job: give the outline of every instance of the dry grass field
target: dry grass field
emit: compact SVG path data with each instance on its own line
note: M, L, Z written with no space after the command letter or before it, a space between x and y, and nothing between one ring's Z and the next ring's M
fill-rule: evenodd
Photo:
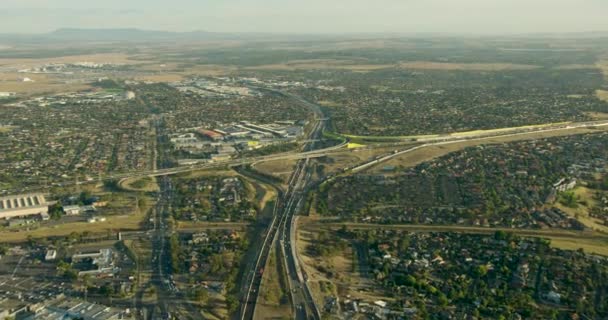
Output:
M90 88L90 86L86 84L80 83L66 84L65 80L59 80L52 75L19 73L15 72L0 73L0 92L7 92L24 93L29 95L33 94L67 92L76 92ZM22 80L27 77L34 81L32 82L25 82Z
M281 263L276 250L273 250L264 269L265 271L263 275L262 284L254 318L255 320L276 319L288 319L293 317L289 303L285 303L284 299L282 302L282 295L287 294L281 284L282 281L286 281L280 278L284 273Z
M160 190L160 189L155 179L150 177L146 177L142 178L128 178L121 180L118 184L121 188L128 191L147 192L155 192Z
M608 78L608 57L605 57L601 59L596 63L596 67L600 69L604 75L607 80Z
M568 65L561 65L553 68L553 69L558 70L576 70L593 69L597 69L597 67L596 65L576 64L570 64Z
M0 133L6 133L11 131L15 128L11 126L0 126Z
M608 226L604 225L601 220L589 216L589 209L594 206L598 205L597 201L594 198L594 191L591 190L585 187L577 187L574 191L575 195L579 197L579 202L583 202L587 204L581 204L576 208L570 208L563 205L558 202L554 206L565 212L570 216L575 218L589 228L601 232L608 233Z
M372 279L361 273L358 263L355 259L354 248L350 246L345 250L333 256L327 257L311 257L307 252L307 247L314 242L319 228L308 228L309 217L299 217L297 236L297 248L301 263L308 277L308 284L315 300L319 305L323 305L325 296L350 296L355 299L363 299L367 301L374 301L380 299L386 300L385 294L374 284ZM326 270L331 272L331 276L327 273L320 270Z
M397 65L401 68L406 69L435 70L454 71L495 71L518 70L530 70L540 68L539 66L519 64L499 63L444 63L424 61L416 61L412 62L402 62Z
M133 78L138 81L163 82L174 82L181 81L190 77L199 76L223 76L228 75L236 71L237 69L229 66L211 65L205 65L183 66L175 64L170 64L162 66L159 64L152 64L143 66L137 68L143 72L135 77Z
M0 59L0 66L7 66L19 68L29 68L51 63L71 63L86 62L101 63L124 64L134 64L145 63L146 61L135 60L129 55L121 53L106 53L102 54L78 55L48 58L24 59Z
M203 177L218 176L224 176L228 177L232 176L236 176L239 174L238 173L232 170L222 170L218 169L216 170L210 169L206 169L208 170L201 170L193 171L186 173L179 174L178 177L184 179L191 179Z
M596 94L597 98L603 101L604 101L608 102L608 91L604 90L596 90Z
M319 59L311 59L309 60L295 60L284 63L273 64L248 67L242 68L245 70L253 70L290 71L304 70L317 69L324 69L347 70L357 72L367 72L375 70L385 69L394 67L394 65L386 64L360 64L350 60Z
M254 66L244 68L244 70L262 70L285 71L291 71L315 69L324 69L347 70L357 72L366 72L383 69L396 68L407 69L430 70L459 71L495 71L518 70L530 70L540 68L539 66L518 64L500 63L444 63L424 61L401 62L397 64L375 64L363 63L350 60L314 59L309 60L295 60L284 63Z
M106 222L89 223L83 222L69 223L47 227L42 227L38 229L30 231L22 231L16 232L4 231L0 232L0 238L4 242L25 242L29 237L36 238L43 238L63 236L67 236L73 232L82 232L87 231L93 234L104 234L109 231L113 232L120 231L133 231L141 229L141 221L145 218L145 214L139 213L129 215L108 217Z
M293 171L295 167L297 160L275 160L273 161L266 161L258 163L254 165L255 169L261 172L272 175L280 179L287 184L289 178Z

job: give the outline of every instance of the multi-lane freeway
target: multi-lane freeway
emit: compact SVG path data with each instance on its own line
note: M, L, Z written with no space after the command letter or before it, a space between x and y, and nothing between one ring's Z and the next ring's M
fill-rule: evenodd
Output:
M145 171L108 175L103 179L122 179L149 176L159 177L161 190L154 214L153 261L153 283L159 290L159 306L153 310L149 310L150 314L161 313L153 318L170 318L167 302L178 294L172 288L171 283L169 259L166 248L166 238L169 234L166 223L172 191L171 181L167 176L175 174L219 167L234 167L272 160L298 160L285 190L280 192L274 208L272 220L261 238L263 243L257 246L254 262L249 264L244 277L245 285L241 300L240 319L253 319L263 276L263 269L273 248L279 243L287 274L290 298L296 319L320 319L320 314L308 287L306 276L299 265L295 241L295 227L294 218L301 208L304 196L311 183L311 158L326 156L334 152L340 152L347 142L331 147L321 149L317 147L329 120L323 113L320 107L297 96L278 92L315 112L315 119L312 129L307 133L302 151L250 158L234 159L229 161L173 168L164 168ZM608 121L590 122L562 124L539 128L513 128L493 133L489 132L473 133L466 135L440 136L418 141L419 145L403 147L403 143L380 143L369 147L396 147L390 154L371 159L345 171L357 172L393 158L422 148L446 144L553 131L608 126Z
M270 254L278 241L282 246L284 261L280 262L286 266L288 280L289 292L296 319L319 319L320 317L304 278L297 276L302 273L298 268L297 258L291 238L292 220L300 208L305 193L305 189L311 181L310 160L305 158L297 162L294 171L289 179L286 191L281 193L275 207L275 215L266 234L253 271L249 271L250 276L244 297L240 319L250 319L254 317L256 304L262 282L263 269ZM287 95L292 99L309 108L315 113L315 121L302 150L302 154L314 154L317 143L321 138L328 120L323 114L320 107L303 100L297 96Z

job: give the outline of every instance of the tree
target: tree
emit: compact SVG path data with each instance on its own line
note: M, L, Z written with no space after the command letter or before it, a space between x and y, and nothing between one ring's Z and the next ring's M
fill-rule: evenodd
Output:
M60 219L63 215L64 213L62 208L60 204L58 202L50 206L49 207L49 214L51 217L52 218L56 220Z
M577 208L578 206L578 197L574 192L571 191L560 193L560 197L559 202L563 205L570 208Z
M488 272L488 267L485 265L479 265L474 271L475 276L476 276L479 278L484 277Z
M208 302L209 296L208 292L206 289L202 288L198 288L194 293L194 299L198 302L202 304L206 304Z
M445 307L447 306L449 301L445 294L444 294L441 292L439 292L438 297L438 303L441 307Z
M104 296L107 297L111 297L115 292L114 287L109 284L105 284L99 288L99 293Z

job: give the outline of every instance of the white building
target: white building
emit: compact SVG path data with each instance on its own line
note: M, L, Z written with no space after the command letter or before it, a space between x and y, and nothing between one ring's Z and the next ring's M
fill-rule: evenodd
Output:
M125 94L125 99L130 100L134 99L136 96L136 94L132 91L126 91Z
M76 205L71 205L63 207L63 210L66 215L78 215L81 213L81 209L80 206Z
M55 250L48 250L46 253L45 257L45 261L52 261L56 259L57 257L57 251Z

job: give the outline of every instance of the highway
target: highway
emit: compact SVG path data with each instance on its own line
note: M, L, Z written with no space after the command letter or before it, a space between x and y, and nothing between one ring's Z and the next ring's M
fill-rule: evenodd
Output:
M287 282L295 319L320 319L319 309L315 304L308 286L306 276L299 264L295 239L295 219L301 208L307 191L311 186L312 167L310 159L329 155L335 152L343 152L346 142L327 148L318 148L318 143L322 138L329 122L318 105L313 104L297 96L275 91L312 110L315 115L313 126L304 139L303 149L299 152L284 153L258 157L235 159L223 162L211 163L173 168L167 168L160 158L161 169L106 175L102 180L115 180L150 176L158 177L160 188L157 205L154 209L153 250L153 284L158 290L158 306L146 309L149 319L169 319L175 306L167 303L179 303L179 295L172 284L170 260L166 240L171 230L167 229L167 218L169 213L173 187L169 175L189 172L199 170L247 165L265 161L288 160L298 160L285 190L280 192L274 207L271 221L264 234L260 234L261 244L255 258L245 271L242 301L239 319L253 319L263 276L263 269L272 251L278 244L284 258L283 263L288 277ZM395 147L395 151L344 170L348 173L356 173L404 154L428 147L468 141L480 141L488 139L583 128L608 126L608 121L589 122L562 124L550 127L536 128L515 128L494 133L483 132L464 135L440 136L417 141L418 146L412 146L413 141L404 149L403 143L380 143L367 148L380 148ZM138 302L137 310L144 307ZM90 182L74 182L79 185ZM75 184L67 181L64 185Z
M296 251L292 241L292 220L301 207L306 188L310 182L311 177L310 160L306 158L298 161L292 174L289 179L286 191L280 194L275 207L274 217L266 235L253 270L248 271L250 276L244 297L240 319L254 319L255 309L263 276L263 267L265 266L272 249L278 241L284 254L284 259L283 263L286 267L288 279L288 289L295 314L295 319L320 319L320 315L300 270L298 268ZM319 106L309 103L296 96L288 95L292 99L309 108L316 114L315 123L310 131L303 147L302 154L315 154L316 143L321 139L328 120L324 116Z
M295 239L295 218L302 205L303 198L310 183L311 177L310 162L308 158L303 158L297 162L295 169L289 179L286 192L282 194L276 207L275 215L264 241L263 248L258 258L255 269L252 273L251 282L247 289L246 297L240 319L252 319L255 313L255 306L262 282L263 270L274 243L278 240L285 259L284 263L287 271L290 296L296 319L320 319L320 312L313 299L307 283L306 275L301 268L298 260ZM474 141L502 137L516 136L539 132L546 132L591 127L608 126L608 122L586 122L588 123L571 124L539 129L525 129L521 131L503 131L497 134L478 136L450 136L427 139L424 144L402 150L398 150L388 155L382 156L346 170L355 173L396 157L425 147L470 141ZM320 140L328 119L324 118L319 107L290 94L291 98L312 109L318 114L315 126L309 134L307 141L301 154L318 154L327 155L330 151L315 149L316 141Z
M397 150L392 153L367 162L346 170L355 173L362 171L380 163L385 162L396 157L424 148L435 146L445 145L464 142L490 140L490 139L512 137L527 135L533 133L546 133L563 130L569 130L594 127L601 127L608 126L608 122L603 121L594 122L574 123L566 125L539 129L527 130L520 132L503 132L497 135L479 136L451 137L433 138L424 140L429 142L402 150Z
M291 160L298 160L322 157L336 153L343 152L348 142L346 141L338 145L325 148L306 148L302 151L281 153L255 157L233 159L224 161L186 166L108 174L95 180L85 181L67 181L54 184L53 186L62 186L79 185L111 180L120 180L143 177L159 177L195 171L229 167L235 167L254 164L268 161ZM375 159L360 165L356 169L347 167L347 171L357 172L378 163L415 150L410 148L413 143L424 143L416 147L418 149L435 145L440 145L470 141L477 141L539 133L545 133L608 126L608 121L592 121L575 123L559 124L552 126L536 128L506 128L496 132L485 132L457 133L450 135L432 137L406 142L383 142L371 144L363 148L370 149L393 147L397 148L410 145L407 149L386 156L382 159ZM320 131L312 130L320 136L314 138L309 136L303 140L307 146L314 145L321 140L323 127ZM286 95L308 107L315 108L320 111L319 107L294 95ZM22 192L44 191L49 188L38 187L26 188L17 191ZM324 123L329 120L320 115L316 121L318 123Z

